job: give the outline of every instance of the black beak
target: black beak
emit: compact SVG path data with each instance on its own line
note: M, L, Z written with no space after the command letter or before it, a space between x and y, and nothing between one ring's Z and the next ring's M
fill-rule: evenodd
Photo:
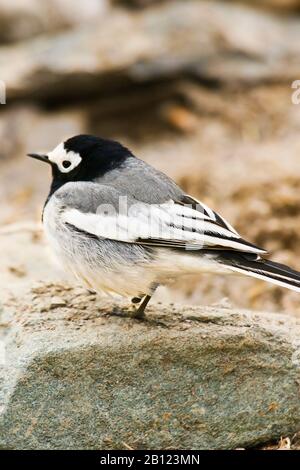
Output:
M28 156L41 161L49 164L53 164L52 163L49 159L47 155L37 154L31 153L26 155Z

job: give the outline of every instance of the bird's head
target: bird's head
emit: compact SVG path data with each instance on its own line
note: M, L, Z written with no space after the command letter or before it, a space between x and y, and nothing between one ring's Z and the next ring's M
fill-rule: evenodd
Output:
M50 164L52 168L52 172L53 180L62 183L72 181L82 181L91 180L122 164L127 157L132 155L130 151L118 142L89 135L77 135L61 143L51 151L45 154L30 153L28 156Z

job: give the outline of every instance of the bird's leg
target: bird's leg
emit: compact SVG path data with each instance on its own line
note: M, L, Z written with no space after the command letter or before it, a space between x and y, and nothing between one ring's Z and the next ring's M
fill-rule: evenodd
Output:
M135 312L134 311L133 317L137 319L143 319L145 315L145 310L151 298L151 296L149 295L145 295L142 302L141 303ZM134 299L136 299L135 297Z
M133 314L133 318L141 319L144 318L145 314L145 310L151 298L158 286L158 284L157 283L153 283L150 290L150 294L149 294L142 296L137 296L133 298L132 297L131 303L136 304L140 303L139 307L135 310Z

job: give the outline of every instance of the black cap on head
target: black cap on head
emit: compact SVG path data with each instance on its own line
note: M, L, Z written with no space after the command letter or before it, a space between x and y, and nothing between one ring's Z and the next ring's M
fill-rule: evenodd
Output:
M103 163L107 163L111 162L116 161L132 154L128 149L118 142L113 140L105 139L90 135L81 134L70 138L64 142L64 147L67 151L71 151L79 154L82 159L87 159L96 158Z

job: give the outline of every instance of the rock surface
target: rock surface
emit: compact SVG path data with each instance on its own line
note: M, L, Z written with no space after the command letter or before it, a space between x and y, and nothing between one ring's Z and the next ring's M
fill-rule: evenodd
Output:
M164 307L153 306L149 308L148 321L142 323L130 318L127 310L120 305L112 316L112 305L83 290L50 283L37 285L22 299L11 299L1 322L8 321L11 313L13 318L6 340L6 361L2 369L0 443L1 448L24 449L216 449L227 449L253 445L296 432L300 426L299 388L300 372L300 321L279 315L236 311L229 307L191 308L170 306ZM53 298L64 300L53 304Z

